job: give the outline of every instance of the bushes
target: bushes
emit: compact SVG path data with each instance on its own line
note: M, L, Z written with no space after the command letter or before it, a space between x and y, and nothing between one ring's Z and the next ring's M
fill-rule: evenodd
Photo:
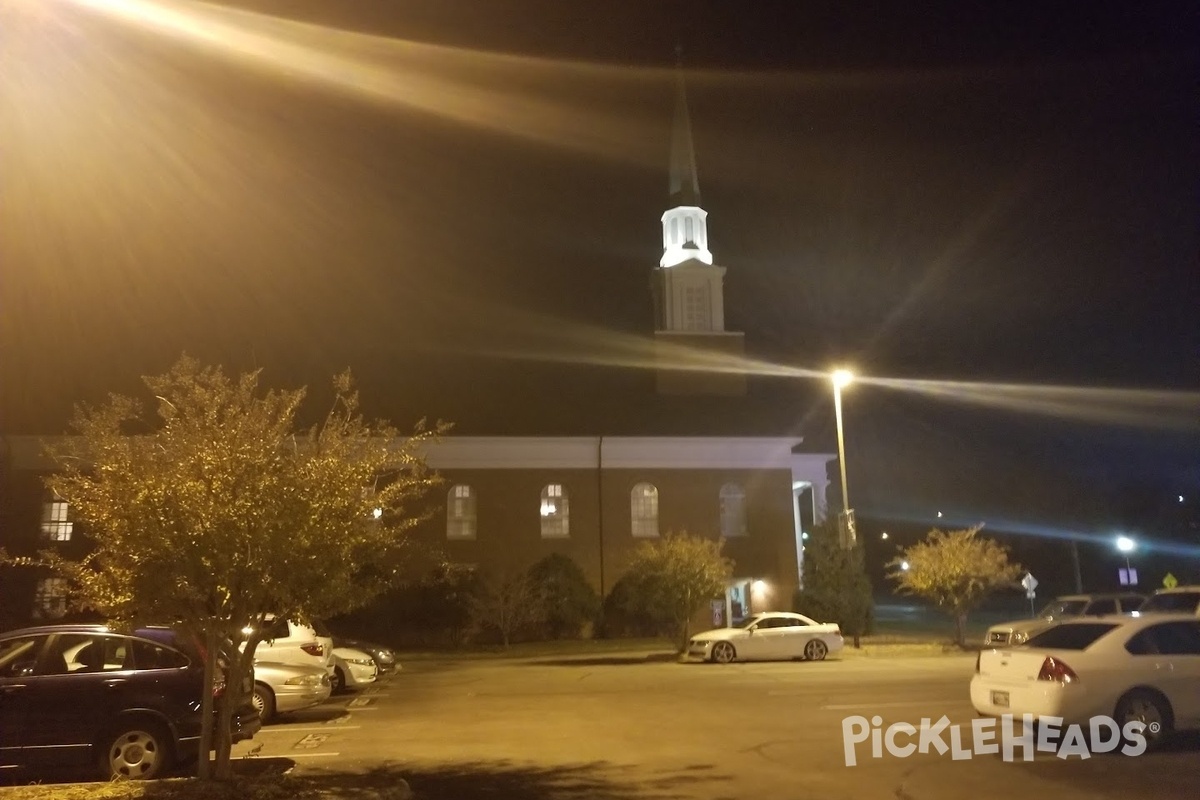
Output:
M821 622L835 622L840 626L844 634L851 638L855 647L860 646L860 637L870 632L873 616L873 603L870 582L866 574L861 544L845 550L841 547L835 520L827 520L816 527L807 547L804 568L804 588L794 595L793 610Z
M559 554L551 554L533 565L528 572L529 579L538 590L543 609L542 624L545 636L554 639L586 637L594 627L601 609L600 598L585 576L581 568L569 557Z

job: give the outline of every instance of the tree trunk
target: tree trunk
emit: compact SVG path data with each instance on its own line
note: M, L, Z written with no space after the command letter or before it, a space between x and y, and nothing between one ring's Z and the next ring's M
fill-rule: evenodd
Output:
M203 682L204 690L201 700L201 734L199 746L197 775L202 781L210 778L210 753L213 747L213 689L217 673L217 662L216 631L210 629L205 631L204 676Z
M955 622L956 644L960 647L965 647L966 643L966 628L967 612L963 611L955 611Z
M853 641L853 647L857 649L861 649L861 635L857 632L855 632L852 637Z

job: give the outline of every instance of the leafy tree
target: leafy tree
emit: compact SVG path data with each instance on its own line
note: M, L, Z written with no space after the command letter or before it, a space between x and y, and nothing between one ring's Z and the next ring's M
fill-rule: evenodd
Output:
M836 519L827 519L815 528L806 545L804 563L804 588L795 594L794 610L824 622L836 622L846 634L852 637L854 647L861 647L861 637L869 632L873 614L872 588L865 567L862 545L846 548L841 546Z
M480 581L469 605L471 618L475 631L494 630L499 634L504 648L508 649L513 636L524 628L543 622L545 610L544 599L538 588L526 573L499 573L484 576Z
M595 621L600 611L600 598L578 565L567 556L556 553L547 556L532 566L529 571L529 579L538 588L544 607L543 622L550 638L578 637L585 626Z
M978 535L982 525L968 529L956 531L931 530L923 541L903 550L888 566L893 568L888 577L897 583L900 592L926 598L951 615L955 621L956 641L960 646L965 645L965 626L969 612L977 608L986 596L997 589L1012 586L1023 572L1021 565L1009 561L1007 549L992 540Z
M682 532L669 534L658 540L643 542L636 550L624 580L627 588L626 609L670 624L680 653L686 649L691 629L691 619L715 597L724 591L732 573L733 562L722 555L723 542L694 536Z
M216 777L230 775L230 725L268 613L300 620L331 617L364 604L395 582L408 539L404 533L423 517L413 506L437 480L428 473L419 448L436 433L419 424L414 435L401 438L389 424L364 422L349 371L334 379L334 403L321 423L301 431L296 422L306 390L260 392L258 370L230 380L219 367L205 367L185 355L164 375L142 379L155 405L151 415L137 399L113 395L104 406L77 409L72 428L78 434L49 449L61 470L45 482L74 509L93 548L78 562L48 550L25 562L45 564L71 580L73 608L92 609L119 623L174 622L207 642L207 652L224 654L231 675L217 706L216 742L211 741L211 692L205 692L203 754L216 750ZM200 777L210 774L208 757L200 758Z

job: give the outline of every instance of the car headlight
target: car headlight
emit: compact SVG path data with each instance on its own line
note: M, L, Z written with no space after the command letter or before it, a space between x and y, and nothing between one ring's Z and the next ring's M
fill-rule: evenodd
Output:
M285 681L285 685L299 686L317 686L321 685L325 676L323 675L312 674L312 675L299 676L290 678Z
M374 662L369 658L365 659L347 659L348 663L361 666L372 666Z

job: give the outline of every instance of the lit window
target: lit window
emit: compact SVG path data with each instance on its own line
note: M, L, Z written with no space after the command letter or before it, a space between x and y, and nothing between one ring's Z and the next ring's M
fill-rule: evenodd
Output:
M646 483L640 483L635 486L631 493L631 512L632 534L636 537L657 537L659 533L658 508L658 490L653 485Z
M670 222L670 236L671 244L676 246L680 244L678 218L672 218Z
M33 615L36 619L60 618L66 614L67 584L66 579L57 577L40 579L37 584L35 593Z
M541 496L540 514L541 522L541 534L543 538L563 538L569 536L569 511L567 494L561 484L549 484L542 489Z
M747 532L745 498L745 490L736 484L729 483L722 486L720 490L720 510L721 530L723 537L731 537L744 536Z
M447 505L447 539L476 539L476 498L471 486L459 484L452 487L449 491Z
M69 518L69 504L63 500L54 499L44 503L41 528L43 536L52 541L70 541L73 529L73 523Z
M689 216L685 218L685 243L695 243L694 221L692 217Z

